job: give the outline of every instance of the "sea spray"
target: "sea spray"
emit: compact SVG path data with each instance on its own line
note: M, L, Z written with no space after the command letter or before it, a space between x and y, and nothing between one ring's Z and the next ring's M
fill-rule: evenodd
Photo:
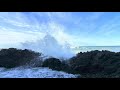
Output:
M59 44L57 40L51 35L50 34L46 34L43 39L39 40L38 40L35 42L28 42L22 43L22 48L25 49L29 49L39 52L43 53L45 56L51 56L57 58L69 58L73 56L74 55L72 51L69 46L70 45L66 43L64 46Z

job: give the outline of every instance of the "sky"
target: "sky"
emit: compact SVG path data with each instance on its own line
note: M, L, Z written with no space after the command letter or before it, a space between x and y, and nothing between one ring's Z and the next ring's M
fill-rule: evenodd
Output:
M14 47L18 47L22 44L20 43L29 42L34 42L42 38L48 33L54 37L55 37L58 42L63 45L67 42L68 43L69 43L71 47L86 46L111 46L120 45L120 12L0 12L0 48Z

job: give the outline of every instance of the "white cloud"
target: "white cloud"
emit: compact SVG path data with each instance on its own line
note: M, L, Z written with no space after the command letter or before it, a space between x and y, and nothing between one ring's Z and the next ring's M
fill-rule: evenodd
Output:
M32 41L38 40L44 37L47 32L56 38L59 43L63 45L67 42L73 47L74 47L77 45L83 45L99 44L103 43L103 41L99 42L101 41L97 42L96 40L86 36L84 36L94 32L92 32L96 27L96 25L94 21L98 19L104 14L103 12L99 13L95 12L94 14L93 12L93 16L90 16L86 18L86 21L82 21L82 17L76 18L77 17L72 17L71 13L63 12L55 12L49 13L51 12L41 13L42 12L38 13L31 12L33 13L42 16L47 15L45 16L49 18L48 21L46 23L40 22L33 16L28 16L33 19L29 21L27 17L27 16L24 15L20 13L15 12L17 13L0 13L0 23L5 22L12 25L16 26L16 28L5 26L4 27L1 23L0 26L0 45L5 44L17 44L21 42ZM107 35L111 34L114 27L119 26L119 22L118 24L115 24L116 20L120 19L117 17L116 19L112 20L107 24L104 25L100 27L98 32L97 33L97 34L101 34L102 33ZM79 30L81 31L79 35L76 36L72 34L67 33L68 29L64 24L58 22L56 19L62 20L67 22L71 22L77 26L78 26L76 30L80 29ZM90 22L91 20L91 23L88 23ZM110 32L107 31L110 30ZM86 22L87 20L88 22ZM105 42L107 42L106 40ZM84 31L85 30L87 31ZM82 35L83 34L85 35Z
M114 29L114 32L116 27L120 27L120 23L119 22L120 16L116 17L107 22L103 23L103 25L101 25L96 33L97 34L101 33L100 34L108 35L108 33L111 34L108 32L112 32Z
M16 30L11 27L12 28L3 27L2 25L1 29L7 30L5 31L4 32L4 36L2 34L2 37L7 37L6 38L2 38L3 42L4 40L6 41L9 43L16 43L16 44L20 42L32 41L40 39L44 37L46 33L47 32L56 38L60 45L61 43L62 45L66 44L66 42L70 44L72 46L70 47L75 47L77 45L82 45L82 43L88 43L88 45L91 41L91 39L89 39L86 37L77 36L71 35L66 32L68 28L64 26L64 25L57 22L54 18L54 16L59 18L65 20L71 21L73 18L70 19L70 13L60 13L62 12L56 13L48 13L50 12L46 13L50 19L48 22L44 23L38 22L33 16L32 19L34 24L30 23L28 23L28 22L24 20L25 16L21 16L23 17L21 19L19 13L18 16L19 18L12 20L10 19L12 18L5 19L4 17L5 21L5 22L9 22L9 23L21 28L16 28L17 30ZM94 27L94 25L92 24L88 25L87 26L89 27L84 26L84 30L85 28L90 30L91 27ZM23 26L28 28L22 28ZM17 31L18 29L20 31ZM12 42L8 42L10 41L12 41ZM4 41L3 43L5 43ZM19 21L21 22L18 22Z
M0 44L17 44L21 42L32 41L37 40L43 38L46 33L47 32L56 38L60 44L65 44L66 41L70 43L72 43L73 38L72 37L72 36L66 33L65 30L66 29L64 25L60 24L53 20L52 22L51 20L46 23L41 23L37 21L37 20L33 18L34 23L35 21L35 25L31 24L33 23L28 23L28 22L24 20L25 16L20 14L21 13L3 13L0 18L2 20L5 22L10 24L16 26L16 28L4 26L0 25L0 38L1 36L0 41L1 41ZM63 18L66 16L64 15L63 17L59 17L63 14L62 12L60 16L58 13L53 13L56 14L58 17ZM49 17L53 18L51 14L50 13L51 17L50 15ZM17 28L18 27L20 28Z
M9 13L0 13L0 19L3 23L4 22L11 24L15 26L22 27L29 27L29 25L25 20L24 14L23 16L22 13L16 12L11 12Z
M13 45L13 47L17 45L20 45L21 42L25 42L31 40L29 41L33 41L37 39L37 36L24 33L19 32L7 31L0 31L0 46L3 47L1 46L5 47L2 45L5 45L9 47L12 47Z

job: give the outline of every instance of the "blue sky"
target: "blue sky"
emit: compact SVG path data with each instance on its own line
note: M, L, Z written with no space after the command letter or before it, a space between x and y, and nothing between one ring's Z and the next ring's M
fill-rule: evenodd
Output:
M0 48L9 47L19 47L22 42L33 41L33 42L40 39L44 37L46 33L48 33L55 37L57 41L61 44L65 44L65 42L67 42L72 46L70 47L83 46L101 46L108 45L106 46L120 45L120 12L0 12Z

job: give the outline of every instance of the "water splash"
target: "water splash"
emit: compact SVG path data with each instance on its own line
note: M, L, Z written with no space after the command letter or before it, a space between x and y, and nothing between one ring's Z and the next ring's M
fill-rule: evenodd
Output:
M28 42L22 43L22 48L30 49L38 52L42 52L44 55L51 56L58 58L69 58L73 56L74 55L71 49L70 48L69 44L67 44L67 41L65 45L60 45L56 39L54 37L47 33L44 37L43 39L39 40L38 40L35 42Z

